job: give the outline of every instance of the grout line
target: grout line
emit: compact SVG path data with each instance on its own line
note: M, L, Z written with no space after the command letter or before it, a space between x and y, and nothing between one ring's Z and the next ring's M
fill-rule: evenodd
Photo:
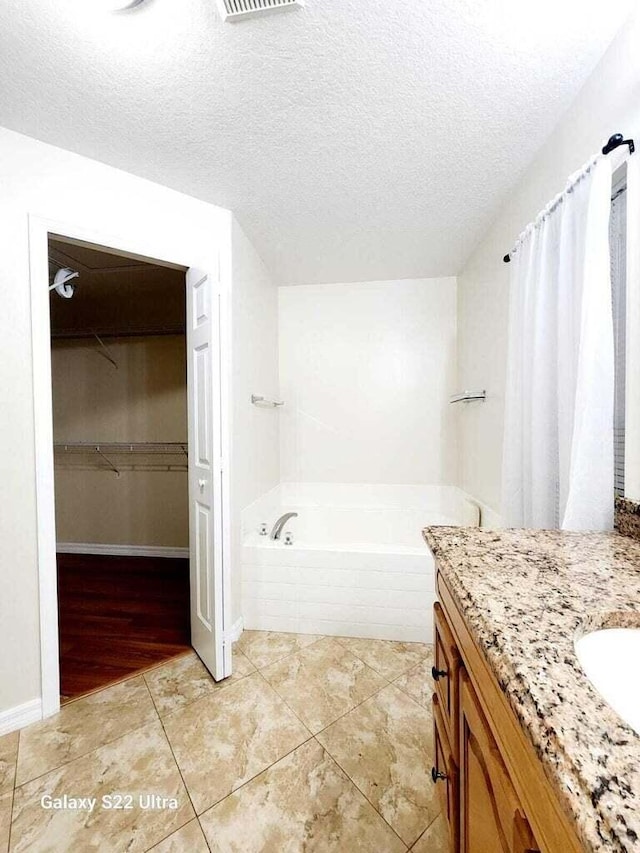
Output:
M10 851L12 849L11 844L11 838L13 827L13 815L15 800L15 785L12 790L8 792L11 796L11 804L9 810L9 831L7 841L7 851Z
M198 819L213 808L241 790L263 774L297 750L311 741L315 739L313 734L309 733L309 737L288 751L265 767L249 779L245 780L242 784L206 807L203 811L196 815Z
M409 850L409 853L413 850L418 843L433 825L439 818L442 814L442 812L438 812L438 814L431 820L427 826L414 842Z
M214 681L207 669L207 674L211 679L214 686L211 690L185 702L179 706L167 712L163 715L159 712L150 687L145 677L145 683L150 693L159 718L162 721L167 718L202 700L216 695L223 690L227 689L234 686L246 678L258 672L255 669L241 676L232 675L218 682Z
M282 656L260 666L253 661L245 649L240 649L243 655L248 658L248 659L257 670L265 669L272 665L281 661L315 645L325 639L333 639L332 637L328 637L324 635L320 635L317 639L310 643L285 654ZM299 635L297 634L293 636L310 636L308 635ZM282 633L280 632L264 632L267 633Z
M183 774L176 757L169 737L167 733L162 719L159 713L153 696L147 685L151 698L155 710L162 728L162 732L168 746L175 765L192 808L194 816L197 818L197 812ZM190 818L183 826L190 822L192 818ZM156 844L160 843L159 840Z
M203 837L208 850L211 851L211 849L207 835L202 824L200 820L200 816L197 815L195 819L197 822Z
M257 674L261 677L265 684L275 693L278 698L291 712L309 734L310 738L314 738L314 734L305 722L301 718L300 716L288 702L266 678L260 670L257 670Z
M304 722L300 716L280 693L276 687L269 682L260 670L258 671L268 685L275 691L278 696L302 724L311 734L314 738L334 723L348 714L392 684L383 676L378 673L375 670L371 670L382 679L385 683L379 687L371 694L346 711L334 720L317 732L312 732L308 725ZM367 669L372 669L366 663L343 647L342 648L362 663Z
M34 777L15 785L14 791L42 778L69 765L77 760L84 758L111 744L144 728L162 721L158 718L157 720L151 720L135 726L129 730L119 733L111 739L99 744L88 750L55 766L50 768Z
M108 683L104 684L89 691L72 697L66 701L61 703L59 712L78 701L85 699L102 691L119 685L138 677L143 676L152 671L168 664L173 661L189 655L194 652L194 648L190 648L172 655L161 661L149 665Z
M148 853L154 849L158 845L162 843L168 839L174 834L178 832L194 820L197 820L197 817L190 817L185 823L178 827L172 830L168 835L164 836L153 843L155 844L148 848L144 848L144 853Z
M323 750L340 769L350 783L360 792L363 797L391 830L401 842L404 846L405 850L409 850L408 846L375 805L368 797L351 777L346 770L327 748L326 746L319 741L317 741Z

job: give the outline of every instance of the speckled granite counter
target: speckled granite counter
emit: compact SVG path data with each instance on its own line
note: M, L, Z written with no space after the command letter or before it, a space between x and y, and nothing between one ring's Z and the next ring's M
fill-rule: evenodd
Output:
M601 698L585 677L574 652L574 637L592 628L616 625L640 625L640 542L617 533L585 534L555 531L481 530L476 528L426 527L424 537L438 561L441 571L472 633L541 760L587 851L640 851L640 738ZM640 678L640 662L629 660L629 678Z

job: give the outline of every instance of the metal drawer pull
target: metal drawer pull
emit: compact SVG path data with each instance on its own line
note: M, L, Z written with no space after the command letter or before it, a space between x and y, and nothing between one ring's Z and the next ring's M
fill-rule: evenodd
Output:
M432 767L431 774L432 780L434 784L439 780L446 780L448 776L435 768L437 767Z
M442 677L446 677L448 674L446 670L439 670L434 666L432 666L431 673L433 678L437 681Z

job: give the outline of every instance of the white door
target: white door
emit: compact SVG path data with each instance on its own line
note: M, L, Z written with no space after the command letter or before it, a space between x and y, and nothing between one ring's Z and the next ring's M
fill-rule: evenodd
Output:
M189 436L189 520L190 542L191 628L192 645L214 678L218 680L224 677L223 635L222 530L222 488L220 358L220 295L217 281L206 272L192 268L187 273L188 432Z

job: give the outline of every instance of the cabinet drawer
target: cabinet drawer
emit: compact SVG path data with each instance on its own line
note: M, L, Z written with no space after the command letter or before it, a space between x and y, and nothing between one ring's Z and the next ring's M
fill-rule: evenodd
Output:
M437 601L434 606L434 664L432 670L435 686L435 690L454 759L459 764L459 750L458 746L459 738L458 724L459 700L459 672L461 661L456 643L449 627L443 609Z
M458 853L459 810L458 806L459 784L457 766L453 758L443 717L438 697L433 695L434 744L434 763L431 774L432 779L438 790L443 814L447 820L449 835L449 853Z
M462 670L460 685L460 743L461 853L530 853L540 853L506 768L467 673Z

